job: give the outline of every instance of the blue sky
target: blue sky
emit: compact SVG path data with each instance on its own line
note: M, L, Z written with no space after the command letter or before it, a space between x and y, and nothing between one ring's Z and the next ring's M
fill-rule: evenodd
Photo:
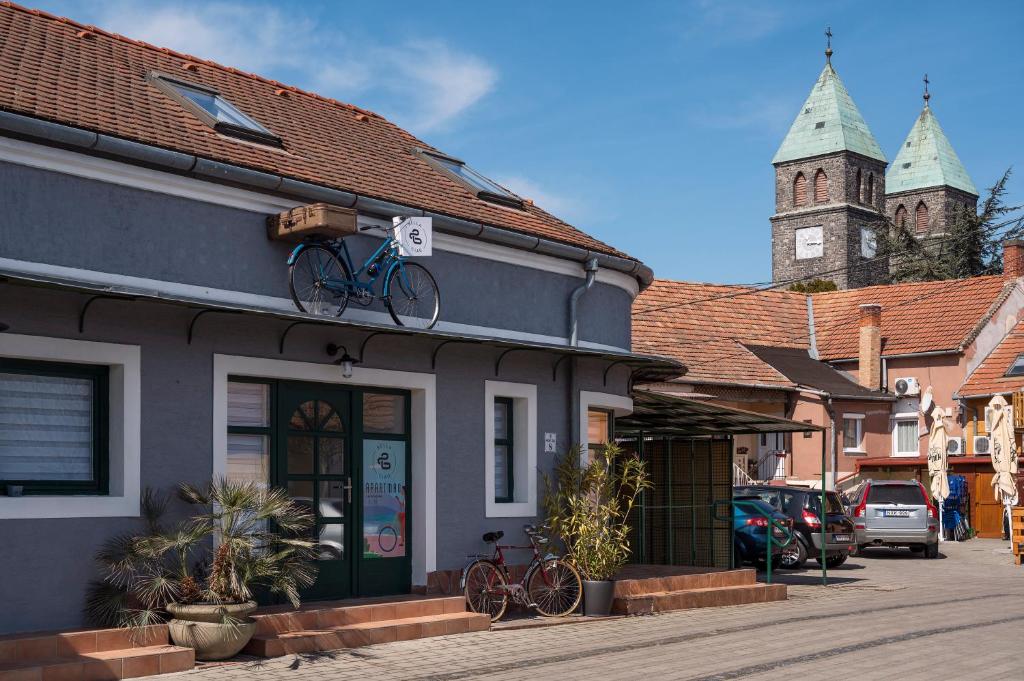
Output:
M215 1L21 0L27 4L304 87L375 110L581 228L650 264L658 276L686 280L754 282L770 279L770 217L774 203L771 158L823 65L824 27L831 25L834 36L834 64L890 161L921 109L921 75L930 75L933 109L979 189L990 186L1008 166L1019 164L1024 138L1021 114L1024 61L1018 47L1024 23L1024 4L1017 2L821 2L543 2L528 0L512 3ZM1024 167L1019 167L1009 198L1024 203Z

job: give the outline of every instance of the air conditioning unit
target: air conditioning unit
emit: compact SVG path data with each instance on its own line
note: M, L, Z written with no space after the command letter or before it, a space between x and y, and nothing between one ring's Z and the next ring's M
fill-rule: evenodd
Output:
M962 437L949 437L947 444L947 456L964 456L964 442Z
M894 389L896 396L901 397L917 396L920 395L920 386L917 379L913 377L897 377L894 383Z
M991 439L987 436L974 436L973 441L973 450L975 456L989 456L991 452Z

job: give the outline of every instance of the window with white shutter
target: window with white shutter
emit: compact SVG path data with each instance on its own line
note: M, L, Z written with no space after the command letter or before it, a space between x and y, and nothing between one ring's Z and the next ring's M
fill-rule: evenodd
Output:
M23 494L107 494L107 426L108 366L70 364L15 360L0 360L0 485L21 486Z
M226 478L235 482L252 482L262 485L269 484L269 469L271 425L270 408L271 386L267 383L233 380L228 382L227 418L228 426Z

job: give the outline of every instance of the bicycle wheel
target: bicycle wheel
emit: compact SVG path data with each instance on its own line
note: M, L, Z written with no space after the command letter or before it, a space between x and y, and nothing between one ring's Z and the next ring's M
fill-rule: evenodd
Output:
M430 329L437 323L440 309L440 296L439 289L431 273L424 267L416 263L404 262L393 268L389 274L386 286L389 294L386 299L388 309L396 324L421 329Z
M578 570L570 563L562 559L550 559L541 564L530 576L527 585L528 595L541 615L553 617L570 615L579 605L582 595L582 581Z
M480 560L469 566L466 571L464 592L468 607L472 612L489 614L492 621L497 621L503 616L507 608L509 595L506 589L507 582L503 573L491 562L484 560Z
M311 314L329 316L340 316L348 304L350 291L346 284L352 280L351 274L346 264L328 246L313 244L303 249L289 268L289 287L292 298L298 309Z

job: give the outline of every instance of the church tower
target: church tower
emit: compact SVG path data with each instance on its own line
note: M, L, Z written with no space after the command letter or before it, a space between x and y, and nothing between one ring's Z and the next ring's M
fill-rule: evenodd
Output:
M929 82L926 74L923 107L886 176L887 195L885 201L885 212L895 224L905 226L920 239L940 238L960 210L976 212L979 195L977 189L944 133L930 106Z
M860 287L880 282L888 267L875 259L874 231L884 220L886 189L886 158L831 63L831 32L826 32L829 39L825 66L772 161L776 177L776 211L771 218L773 282L817 277L833 281L842 289Z

